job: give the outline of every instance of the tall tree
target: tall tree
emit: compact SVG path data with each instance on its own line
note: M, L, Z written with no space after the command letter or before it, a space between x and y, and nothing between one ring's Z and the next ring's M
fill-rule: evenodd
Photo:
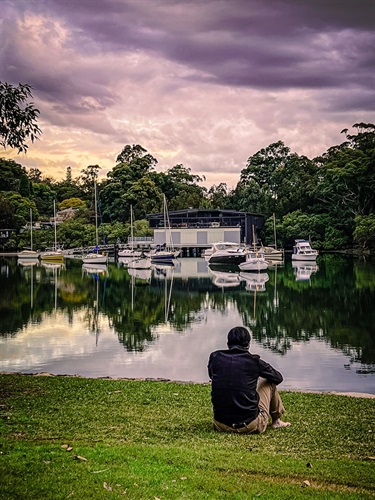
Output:
M37 124L37 120L40 113L38 109L34 107L34 103L29 100L33 98L32 93L32 86L20 83L17 87L7 83L0 82L0 146L18 149L18 153L27 152L28 146L26 142L29 138L33 142L41 134L41 130Z
M349 134L347 129L342 130L348 140L339 145L329 148L327 152L316 160L319 166L319 175L320 181L317 187L317 196L326 209L336 214L338 218L347 217L353 220L358 215L367 215L374 212L375 206L375 124L360 124L352 126L358 129L358 134Z

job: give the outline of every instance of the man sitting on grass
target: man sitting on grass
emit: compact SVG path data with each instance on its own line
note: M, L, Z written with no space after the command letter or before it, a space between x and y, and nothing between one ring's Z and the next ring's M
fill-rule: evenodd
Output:
M264 433L269 423L269 416L272 420L271 428L280 428L292 425L279 419L285 410L276 386L283 381L282 375L270 365L261 359L260 356L249 352L251 338L248 329L244 327L235 327L229 331L227 341L228 349L215 351L210 354L208 366L208 371L212 384L211 398L213 406L214 418L213 422L215 430L222 432L251 433Z

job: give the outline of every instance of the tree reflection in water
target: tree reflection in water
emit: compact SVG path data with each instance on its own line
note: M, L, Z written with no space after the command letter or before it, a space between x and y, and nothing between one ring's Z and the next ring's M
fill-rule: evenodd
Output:
M58 270L58 283L52 272L38 264L32 267L18 265L16 259L3 258L0 263L0 335L4 338L15 336L28 325L42 323L44 317L57 310L73 321L78 311L85 311L84 321L87 329L99 338L102 321L106 321L126 350L141 352L150 347L162 332L184 333L194 324L205 321L209 310L221 311L224 315L233 308L239 313L244 325L251 327L255 340L266 349L284 356L295 345L317 339L336 349L340 349L348 358L348 363L360 362L364 370L373 371L375 363L375 333L374 329L375 277L375 264L334 255L319 256L317 268L312 270L308 278L303 280L288 260L284 266L270 266L263 281L258 277L236 275L236 286L223 286L225 275L213 275L207 268L204 272L184 273L184 259L181 260L181 269L154 269L144 276L130 275L126 267L111 263L104 273L99 272L82 276L82 265L81 261L67 260L65 267Z

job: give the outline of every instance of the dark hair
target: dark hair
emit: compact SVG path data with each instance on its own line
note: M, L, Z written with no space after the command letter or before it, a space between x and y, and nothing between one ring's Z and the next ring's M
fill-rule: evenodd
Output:
M250 343L251 339L251 337L250 333L248 329L244 327L239 326L231 329L228 333L227 343L228 347L234 346L235 345L243 347L248 347Z

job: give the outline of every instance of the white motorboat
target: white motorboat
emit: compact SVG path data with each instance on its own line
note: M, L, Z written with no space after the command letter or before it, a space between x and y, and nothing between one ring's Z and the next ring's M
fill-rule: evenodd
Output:
M265 257L263 253L256 251L249 251L246 256L246 260L238 265L241 271L262 271L268 269L268 263L265 259Z
M239 244L230 242L216 242L213 246L211 255L206 259L209 264L219 264L234 265L238 265L243 262L245 262L249 249L245 247L241 247Z
M256 292L261 291L266 291L266 284L269 280L269 275L266 273L258 273L244 272L240 272L240 279L245 281L247 290Z
M314 261L318 255L318 251L312 248L308 240L300 239L296 239L293 248L292 260L309 261Z
M96 184L95 182L94 189L95 215L95 228L96 244L94 252L89 253L83 257L83 264L87 264L91 265L98 264L107 264L108 260L108 255L99 252L98 239L98 225L97 202L97 197Z

